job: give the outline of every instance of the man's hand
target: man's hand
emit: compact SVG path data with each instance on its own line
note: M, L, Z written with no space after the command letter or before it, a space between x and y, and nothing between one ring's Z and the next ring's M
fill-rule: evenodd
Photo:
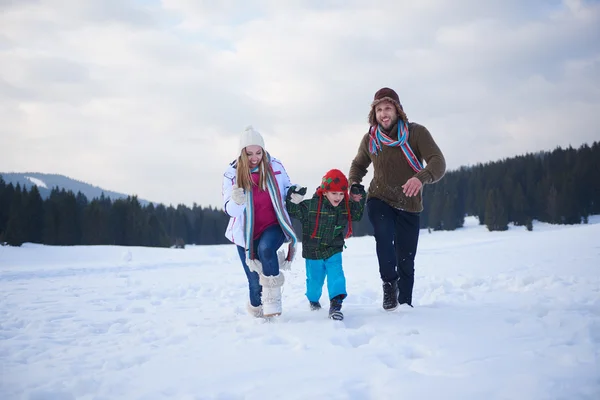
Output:
M246 201L246 196L243 188L240 188L236 185L234 185L232 190L231 197L234 201L236 204L241 205L245 203Z
M403 186L402 184L403 192L407 197L412 197L417 195L420 191L422 187L423 186L421 181L417 178L415 177L411 177Z

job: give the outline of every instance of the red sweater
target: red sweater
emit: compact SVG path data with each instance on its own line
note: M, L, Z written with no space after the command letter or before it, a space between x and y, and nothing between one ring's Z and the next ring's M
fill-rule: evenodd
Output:
M252 181L256 184L253 188L254 223L253 239L255 240L269 227L278 223L277 217L268 190L261 190L258 185L259 175L258 173L251 173Z

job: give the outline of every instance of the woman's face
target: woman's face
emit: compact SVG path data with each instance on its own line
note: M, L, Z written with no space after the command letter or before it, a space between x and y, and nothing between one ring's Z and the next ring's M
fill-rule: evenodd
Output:
M259 164L262 159L264 151L263 151L262 147L261 147L257 145L250 145L252 146L247 146L245 149L245 153L248 158L248 161L250 168L255 168Z

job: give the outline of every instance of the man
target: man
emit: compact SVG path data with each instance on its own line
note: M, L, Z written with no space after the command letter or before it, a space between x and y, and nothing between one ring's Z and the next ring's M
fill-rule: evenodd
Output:
M444 156L426 128L413 122L409 123L396 92L389 88L383 88L375 93L369 116L370 128L360 143L357 155L352 162L349 174L349 181L356 185L360 184L367 172L369 165L373 162L374 174L368 190L367 203L367 213L374 230L380 275L383 282L383 309L390 311L395 310L399 304L406 304L412 307L412 295L414 283L414 261L417 249L420 225L420 213L423 209L422 200L422 189L424 184L431 184L440 180L445 173L446 167Z

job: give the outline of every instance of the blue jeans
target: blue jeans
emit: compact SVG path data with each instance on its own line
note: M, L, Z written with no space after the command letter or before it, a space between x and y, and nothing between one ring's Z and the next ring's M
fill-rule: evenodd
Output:
M399 295L398 299L400 304L412 304L412 298L414 283L414 262L417 250L420 226L420 214L408 212L394 208L377 198L370 198L367 203L367 208L369 219L373 227L381 280L387 282L398 281Z
M328 258L320 260L308 259L305 260L307 280L306 278L307 289L306 294L309 301L316 302L320 299L325 278L327 278L327 287L330 300L339 295L343 295L343 299L347 296L346 289L346 282L342 266L342 253L340 252Z
M267 228L258 238L254 240L254 252L262 264L263 274L266 276L274 276L279 274L279 266L277 256L277 251L285 241L285 235L279 225L274 225ZM251 305L255 307L261 305L261 298L262 288L259 282L259 278L258 273L250 270L246 262L246 253L244 247L237 246L239 256L248 280L249 288L249 296Z

